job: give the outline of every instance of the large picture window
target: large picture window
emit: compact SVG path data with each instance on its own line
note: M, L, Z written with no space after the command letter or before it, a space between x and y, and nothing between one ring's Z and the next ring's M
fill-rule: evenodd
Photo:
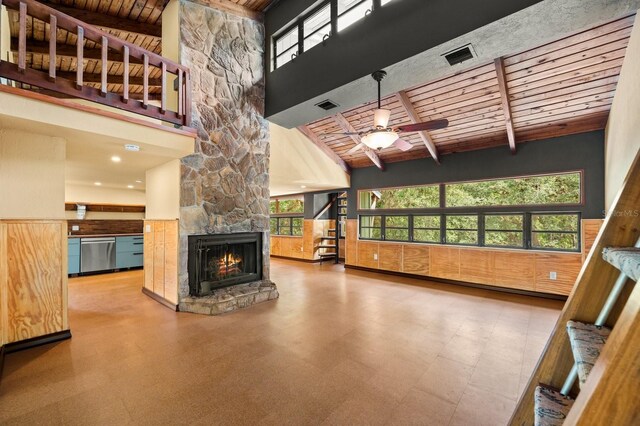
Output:
M359 203L359 209L364 210L373 210L384 209L388 210L399 209L421 209L438 208L440 205L439 185L429 185L427 186L420 186L372 190L366 190L358 191Z
M285 198L283 199L278 198L270 200L270 215L289 214L304 213L304 198Z
M478 181L445 184L445 207L452 207L507 206L546 205L564 205L579 204L581 200L581 172L576 172L559 174Z

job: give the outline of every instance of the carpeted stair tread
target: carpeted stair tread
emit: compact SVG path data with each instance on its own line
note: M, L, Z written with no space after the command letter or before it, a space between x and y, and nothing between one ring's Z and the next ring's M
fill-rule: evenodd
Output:
M558 426L562 425L574 402L574 400L561 394L557 391L542 385L536 387L534 396L535 402L535 426Z
M603 258L633 280L636 281L640 278L640 248L624 248L611 247L603 249Z
M580 386L584 384L611 332L611 329L606 327L600 327L575 321L568 321L567 325L567 329L574 357L578 370Z

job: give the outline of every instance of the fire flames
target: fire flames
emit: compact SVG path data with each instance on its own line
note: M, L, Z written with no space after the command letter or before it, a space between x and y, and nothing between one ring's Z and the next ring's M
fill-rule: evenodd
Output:
M241 265L243 258L233 253L226 253L219 258L212 259L211 262L217 271L219 277L222 278L229 275L237 274L241 272Z

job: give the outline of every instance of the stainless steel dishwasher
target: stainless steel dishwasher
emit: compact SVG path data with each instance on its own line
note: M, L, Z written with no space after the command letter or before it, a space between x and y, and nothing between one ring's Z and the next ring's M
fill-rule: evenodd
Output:
M115 269L116 263L115 237L96 237L92 238L81 238L81 265L80 272L83 273Z

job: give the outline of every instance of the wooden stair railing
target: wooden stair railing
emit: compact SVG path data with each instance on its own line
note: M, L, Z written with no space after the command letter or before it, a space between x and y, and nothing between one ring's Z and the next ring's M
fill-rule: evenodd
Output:
M636 283L640 275L640 253L631 247L640 245L640 155L639 151L606 218L543 352L511 418L510 425L564 425L637 424L640 414L640 284ZM635 258L633 265L634 273L629 273L629 265L621 265L611 260L614 252L632 253ZM580 379L579 387L575 382L578 375Z
M190 74L189 69L141 47L121 39L34 0L0 0L0 5L19 12L18 62L15 64L0 58L0 77L47 90L135 113L181 126L189 126L191 111ZM27 15L49 24L49 72L28 68L26 64L27 46ZM77 35L77 68L75 81L56 76L56 45L58 28ZM101 79L99 89L84 84L83 79L84 67L83 56L85 40L89 40L101 46ZM108 62L109 50L118 51L123 57L122 94L108 92ZM129 66L130 60L143 63L143 89L142 102L131 99L129 85ZM161 70L161 103L159 107L149 103L149 81L151 66ZM171 111L167 109L168 78L170 74L176 76L178 97L177 111Z

